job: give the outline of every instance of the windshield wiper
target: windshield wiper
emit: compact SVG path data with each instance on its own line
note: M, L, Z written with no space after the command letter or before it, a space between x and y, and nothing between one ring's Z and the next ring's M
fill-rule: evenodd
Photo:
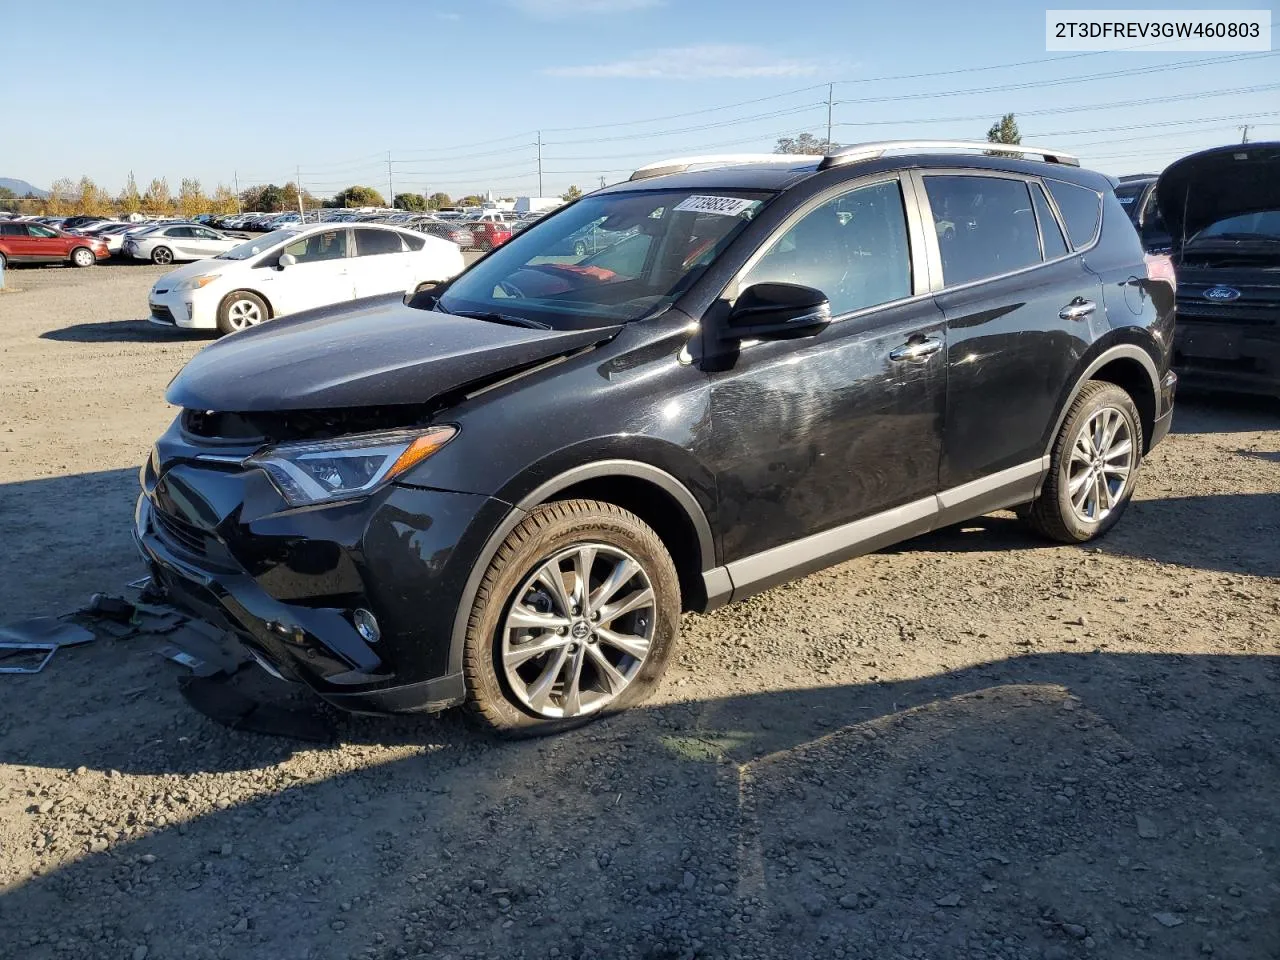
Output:
M533 329L547 330L551 329L548 324L518 316L493 312L469 311L441 311L454 315L483 321Z

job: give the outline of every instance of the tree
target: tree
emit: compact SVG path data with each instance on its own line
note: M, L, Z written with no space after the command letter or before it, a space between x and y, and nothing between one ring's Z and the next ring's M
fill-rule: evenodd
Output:
M782 154L825 155L839 149L841 145L835 142L816 137L809 133L802 133L794 138L788 137L778 138L773 153Z
M173 209L173 203L166 177L152 180L142 197L141 205L144 212L154 216L161 216L170 214Z
M1008 113L990 127L987 133L987 141L993 143L1017 145L1021 143L1021 135L1013 113ZM987 155L997 156L1001 155L1000 151L985 151Z
M199 180L185 177L181 182L178 203L181 214L188 219L193 218L199 214L209 212L209 203L203 192Z
M296 184L291 182L285 185L282 189L282 209L297 210L299 206L297 188ZM304 188L302 192L302 204L304 210L316 209L323 204Z
M140 212L142 203L137 187L134 175L131 171L128 177L125 187L117 199L116 204L122 214L126 216Z
M88 176L83 176L76 187L74 204L75 214L86 215L106 216L112 213L112 202L106 191L99 187Z
M370 206L375 207L385 207L385 201L382 195L373 188L361 185L352 185L334 196L334 206L350 208Z
M410 211L420 212L427 209L427 200L423 195L412 193L402 193L394 195L393 206L399 209Z
M60 178L52 183L45 205L45 214L55 216L70 214L78 196L78 190L75 183L67 178Z
M575 185L571 185L566 192L561 195L561 199L567 202L570 202L578 199L583 195L583 191Z
M427 203L429 209L440 209L453 206L453 202L449 194L442 192L435 192L428 198Z
M267 212L277 212L286 209L285 196L285 191L279 186L270 183L262 186L246 188L240 195L244 209L252 211ZM297 208L295 199L294 208Z
M210 212L223 215L235 214L238 208L236 196L226 185L219 183L210 201Z
M10 188L4 187L0 187L0 200L11 200L16 198L16 196Z
M457 201L457 206L468 207L481 207L484 202L484 198L478 195L468 195Z

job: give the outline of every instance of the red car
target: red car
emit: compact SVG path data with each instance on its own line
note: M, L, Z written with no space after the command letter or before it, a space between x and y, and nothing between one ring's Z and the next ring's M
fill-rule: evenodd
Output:
M109 258L110 253L104 241L97 238L70 234L42 224L31 222L0 222L0 263L8 264L46 262L68 262L78 267L93 266L97 261Z
M503 223L486 221L470 221L463 224L466 229L470 230L473 236L472 248L482 251L489 251L510 240L513 234L509 226Z

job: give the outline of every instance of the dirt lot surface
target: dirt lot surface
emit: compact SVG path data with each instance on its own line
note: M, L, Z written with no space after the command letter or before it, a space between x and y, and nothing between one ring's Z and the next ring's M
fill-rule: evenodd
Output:
M1007 958L1280 958L1280 579L1280 404L1182 399L1171 437L1145 463L1137 501L1112 535L1090 549L1045 545L1000 513L825 571L710 616L685 618L682 650L657 697L647 706L552 740L501 744L476 735L454 715L406 720L344 719L331 749L226 730L194 713L175 689L180 670L138 638L63 651L39 677L0 677L0 958L686 958L690 957ZM128 538L138 465L173 413L160 399L165 383L202 344L141 323L154 267L11 270L17 292L0 295L0 621L65 611L142 573Z

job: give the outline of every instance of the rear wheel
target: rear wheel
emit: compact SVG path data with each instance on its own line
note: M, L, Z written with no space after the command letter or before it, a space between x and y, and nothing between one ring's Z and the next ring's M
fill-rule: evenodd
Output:
M580 239L574 242L574 255L580 257L585 256L587 252L587 248L585 242Z
M654 531L633 514L612 504L576 499L537 507L503 542L481 582L468 623L464 664L470 714L491 729L510 735L538 735L568 729L594 717L623 710L647 698L663 676L677 636L680 610L679 581L670 555Z
M167 265L173 263L173 253L169 248L162 246L155 247L151 254L151 261L158 265Z
M257 295L248 291L236 291L226 296L219 307L217 321L218 330L224 334L238 332L263 322L269 318L269 312L266 303Z
M96 257L92 250L85 247L77 247L72 252L70 258L73 265L80 268L92 266L96 263Z
M1089 541L1107 532L1120 518L1132 497L1144 442L1141 419L1131 396L1116 384L1092 380L1083 387L1069 409L1052 450L1050 471L1038 499L1018 509L1018 515L1040 534L1060 542L1075 543Z

